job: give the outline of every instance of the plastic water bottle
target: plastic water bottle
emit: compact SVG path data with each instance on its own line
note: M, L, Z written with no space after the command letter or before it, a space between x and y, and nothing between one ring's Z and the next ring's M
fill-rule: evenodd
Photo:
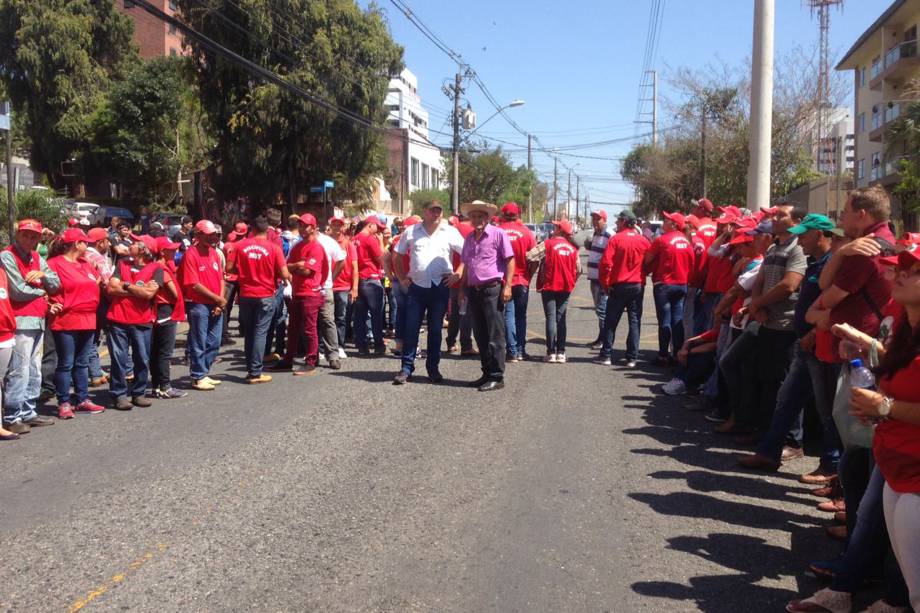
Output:
M851 369L850 376L850 381L851 387L855 388L874 389L876 386L876 380L874 374L867 368L863 364L862 359L855 359L850 362Z

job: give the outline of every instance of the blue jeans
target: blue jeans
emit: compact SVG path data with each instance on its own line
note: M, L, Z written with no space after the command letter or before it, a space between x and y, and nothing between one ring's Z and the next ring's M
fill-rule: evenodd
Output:
M808 364L809 353L802 350L797 341L794 351L794 357L787 374L777 394L777 400L770 427L761 439L757 449L759 454L780 462L783 447L786 442L794 442L800 446L802 442L802 417L805 404L812 396L813 387Z
M344 349L346 340L347 322L348 307L350 302L350 290L336 291L333 293L334 303L334 315L338 344L340 348Z
M756 351L757 335L757 326L749 325L725 350L719 358L718 369L723 375L730 412L737 417L742 411L742 405L749 399L745 391L746 387L753 388L756 377L754 355Z
M570 292L548 291L543 290L542 299L546 323L545 328L547 355L560 354L565 354L567 332L566 317L567 308Z
M696 301L694 307L694 327L693 334L698 335L713 328L713 311L715 307L722 298L722 294L718 293L704 293L701 289L697 294Z
M687 292L687 285L672 285L660 283L653 286L653 294L658 322L659 356L664 357L670 355L675 357L684 342L683 313L684 302ZM673 340L673 349L669 355L669 348Z
M271 351L273 340L275 343L275 353L283 355L286 349L286 327L287 309L284 297L284 285L280 285L276 291L274 297L274 309L272 318L265 342L266 351Z
M189 326L187 341L189 352L190 376L197 381L207 376L219 350L222 332L222 315L212 315L212 306L198 303L186 302L186 313Z
M831 589L853 593L861 585L866 569L873 563L878 561L880 552L884 556L887 534L883 506L883 490L886 480L876 465L872 470L868 485L859 502L854 529L850 534L845 552L835 572Z
M263 362L268 334L275 311L275 296L263 297L265 298L245 297L239 297L239 322L244 335L244 356L248 377L253 378L262 375Z
M405 304L406 315L402 351L402 372L409 374L413 373L423 315L427 312L427 346L426 369L429 375L439 372L443 323L450 296L450 288L442 281L439 285L426 288L413 283L409 286Z
M521 285L512 286L512 300L505 306L506 342L508 356L523 357L525 353L527 330L527 310L529 294L529 286Z
M397 321L399 308L398 299L396 293L396 289L393 285L399 285L398 281L391 281L391 286L386 288L385 287L386 308L387 306L386 326L388 329L395 330L397 326Z
M843 446L835 423L832 415L838 377L841 369L841 364L822 362L810 354L808 361L808 366L812 381L816 410L820 418L822 426L822 454L820 462L820 466L825 469L835 470L839 462Z
M604 291L602 286L598 280L591 279L590 282L590 289L598 321L598 331L597 342L603 342L605 320L606 316L606 309L608 298L608 294Z
M90 356L94 348L95 330L77 330L73 331L52 331L57 354L57 365L55 370L54 381L59 405L70 401L70 395L71 381L73 381L76 400L76 405L88 399L88 368Z
M626 360L636 360L638 356L640 333L640 325L642 310L643 285L639 283L619 283L613 285L610 289L606 307L603 343L600 353L601 358L609 358L612 354L612 347L616 330L625 309L629 328L626 345Z
M395 319L395 338L401 341L405 339L406 321L406 307L408 299L408 292L410 291L397 281L392 288L391 293L395 300L396 305L395 310L396 314Z
M31 420L37 416L35 409L41 386L41 365L43 341L43 330L24 330L15 334L15 342L4 384L4 409L3 424L9 424Z
M369 317L375 346L375 350L379 351L384 347L383 324L384 288L379 280L368 279L359 281L359 290L358 297L355 307L355 343L358 349L362 351L367 350L368 342L368 319Z
M152 332L152 326L127 325L110 322L107 337L111 361L110 376L110 392L117 399L129 396L143 396L146 392L148 380ZM133 372L134 376L129 387L126 377L128 372Z

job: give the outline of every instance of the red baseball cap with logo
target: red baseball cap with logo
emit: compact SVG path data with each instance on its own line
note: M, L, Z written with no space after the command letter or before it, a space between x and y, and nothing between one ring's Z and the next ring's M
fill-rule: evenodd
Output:
M754 237L753 233L747 232L738 232L729 242L730 245L739 245L748 243L752 243L754 241Z
M304 213L298 217L298 221L304 225L308 226L317 227L317 222L315 216L309 213Z
M145 245L152 254L156 254L158 249L157 244L157 240L149 235L136 235L132 234L131 237L135 242L139 242Z
M501 209L502 215L508 217L516 217L520 215L520 209L518 205L514 201L509 201L504 204Z
M96 227L98 228L92 228L88 231L87 235L90 241L94 243L109 237L108 233L106 229Z
M76 227L80 225L80 220L77 218L70 218L68 221L68 227Z
M378 229L382 229L386 227L386 225L377 215L372 215L367 217L364 221L368 224L374 224Z
M421 222L421 218L417 215L413 215L406 218L403 223L404 228L406 228L417 224Z
M677 226L678 230L683 231L686 226L686 219L684 215L679 212L670 213L666 212L662 212L662 215L667 219L673 222Z
M176 250L182 245L179 243L175 243L171 241L167 236L160 236L155 239L156 241L156 253L165 250Z
M568 220L564 219L562 220L554 221L550 222L555 226L559 228L564 234L571 235L573 234L573 229L571 224Z
M43 230L42 225L40 222L34 219L24 219L19 221L17 227L17 231L30 231L35 232L40 234Z
M237 222L234 227L234 232L239 236L244 236L248 233L249 229L246 223L241 222Z
M704 210L710 214L715 208L713 204L709 199L704 197L696 201L696 205Z
M605 210L601 209L597 209L591 212L591 216L596 216L603 220L603 221L607 221L607 214Z
M89 241L89 237L83 232L83 230L77 227L72 227L64 231L61 236L61 241L65 244L75 243L80 241L87 242Z
M195 232L207 235L214 234L218 232L217 227L212 221L205 219L198 221L195 225Z

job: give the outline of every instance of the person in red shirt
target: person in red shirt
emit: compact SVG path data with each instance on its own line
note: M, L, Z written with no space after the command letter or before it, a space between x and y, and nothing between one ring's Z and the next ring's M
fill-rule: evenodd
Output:
M10 362L15 344L16 322L11 301L7 276L1 265L0 268L0 381L4 380ZM0 424L0 440L15 440L19 438L18 434L4 428ZM0 386L0 401L2 401L2 386Z
M307 375L315 369L318 362L319 344L317 322L319 311L324 301L323 286L330 269L330 263L324 248L318 239L317 221L312 214L307 213L298 217L301 240L292 249L287 260L287 268L291 275L292 295L289 311L286 352L283 360L269 368L278 371L291 370L301 337L305 338L306 351L304 368L294 371L293 375Z
M171 360L175 345L178 322L185 320L185 307L180 285L176 274L175 255L182 243L172 243L166 236L158 236L156 240L156 260L164 270L163 283L156 294L154 302L156 311L152 333L151 358L151 381L155 396L160 399L172 399L185 397L188 393L171 387Z
M148 236L134 237L125 257L118 262L106 289L109 299L107 338L111 360L110 391L115 400L114 408L118 410L131 410L133 406L148 407L153 403L145 397L148 382L152 329L156 314L154 300L159 289L164 283L164 271L161 265L155 262L153 254L156 250L156 240ZM129 383L127 373L134 373Z
M370 313L375 355L385 355L386 349L383 332L384 287L382 282L383 276L383 249L378 233L385 227L385 223L374 215L365 219L365 224L361 231L356 234L353 241L356 248L359 280L359 293L355 308L355 320L354 324L355 342L360 354L369 355L367 332L367 318Z
M498 226L505 231L511 243L515 261L515 273L512 282L512 298L504 310L506 325L507 362L517 362L526 358L527 308L531 275L525 255L537 244L532 232L520 221L520 208L515 202L507 202L501 209L502 222Z
M547 351L544 361L550 363L566 363L565 351L567 331L566 318L568 300L575 286L580 270L579 248L573 237L574 232L571 223L565 220L551 222L556 226L556 230L551 238L545 241L544 272L540 289L546 322L546 337Z
M339 214L330 219L329 226L329 236L336 240L346 255L342 271L333 279L334 315L337 335L339 359L346 359L347 355L344 348L347 337L350 331L353 313L353 308L358 296L358 285L359 279L356 247L345 231L346 219ZM397 316L400 311L397 306Z
M659 353L654 363L659 366L676 365L676 356L684 341L683 308L687 293L687 286L695 261L695 254L691 244L685 236L686 220L680 212L673 213L663 212L662 235L655 239L644 257L644 267L652 273L653 293L659 327L658 333Z
M402 357L403 343L405 337L406 315L406 308L408 297L408 289L399 283L395 259L399 257L402 271L409 271L410 256L399 254L396 250L407 229L421 222L421 216L411 215L399 224L404 229L391 240L388 247L389 252L386 257L389 262L389 271L392 276L391 283L391 292L395 301L395 326L394 335L395 343L394 354L398 357Z
M604 339L599 356L594 362L610 366L614 334L625 309L627 313L629 329L626 344L626 367L634 368L638 357L644 281L643 267L644 257L650 246L649 241L636 229L637 217L631 209L625 209L619 213L616 222L617 232L609 241L599 264L599 280L608 297L605 319Z
M696 228L696 233L703 241L707 248L712 244L718 235L717 226L712 216L715 207L711 201L706 198L702 198L696 201L691 214L695 216L698 221Z
M182 292L186 302L186 314L189 326L188 343L190 374L193 380L193 389L204 391L214 390L220 381L209 377L208 373L217 355L221 342L223 310L225 306L223 270L220 257L215 247L219 240L217 227L209 220L201 220L195 224L195 242L186 252L178 269Z
M279 284L290 279L281 246L268 238L269 221L260 215L253 222L253 235L236 243L227 264L227 271L236 275L239 288L239 325L244 338L244 352L248 384L259 384L271 381L271 377L262 373L263 361L269 329L275 310L275 294Z
M465 288L455 286L450 288L450 300L448 310L448 328L446 342L446 353L453 353L457 351L456 344L459 336L460 354L466 356L478 355L478 351L473 346L471 313L467 310L461 314L460 297L466 292ZM464 239L475 231L473 227L465 218L450 216L449 221L450 225L454 226ZM452 264L455 272L460 269L460 255L455 253L452 257Z
M229 270L225 265L224 282L224 296L227 302L223 310L224 314L222 328L222 345L231 345L235 342L229 333L229 324L232 314L234 304L239 302L239 284L236 272ZM243 222L237 222L234 226L234 230L228 233L222 248L225 262L229 262L239 242L246 238L250 232L247 224Z
M70 419L74 417L74 410L91 413L98 413L104 411L103 407L89 400L88 366L95 336L96 322L96 312L99 304L101 279L94 267L82 259L89 240L81 228L71 227L63 233L60 241L63 247L63 253L48 260L48 266L57 273L61 283L61 291L50 298L49 313L49 325L54 341L57 357L54 379L58 402L58 419ZM71 382L73 382L75 402L71 403Z

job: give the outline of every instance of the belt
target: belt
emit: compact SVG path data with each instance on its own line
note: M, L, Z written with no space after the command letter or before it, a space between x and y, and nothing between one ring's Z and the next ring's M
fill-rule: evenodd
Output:
M471 285L469 289L481 290L489 288L494 287L501 284L503 282L499 279L477 285Z

